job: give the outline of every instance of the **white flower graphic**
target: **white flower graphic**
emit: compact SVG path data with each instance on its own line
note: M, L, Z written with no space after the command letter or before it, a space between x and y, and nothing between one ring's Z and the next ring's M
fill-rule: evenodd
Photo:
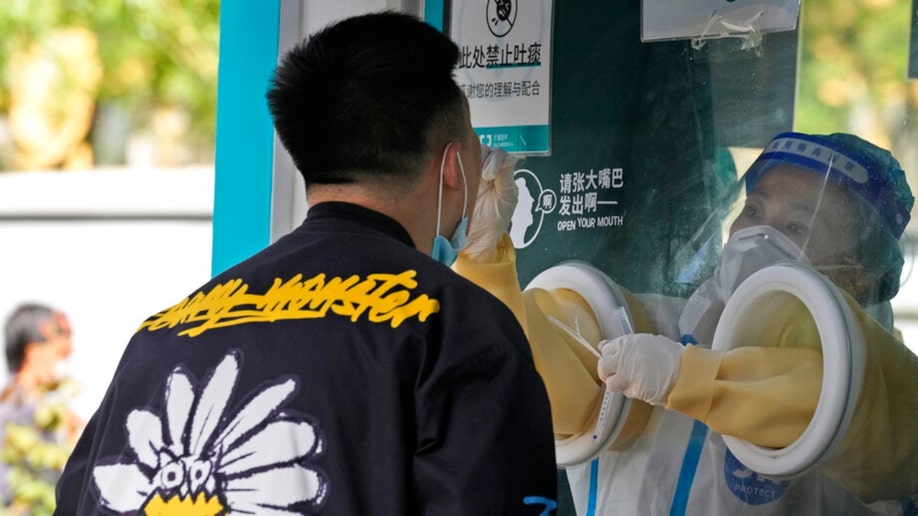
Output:
M177 367L169 377L165 391L165 414L159 415L145 409L136 409L129 414L126 423L130 447L136 460L96 466L92 473L104 506L119 513L174 514L207 516L238 514L277 515L299 514L323 504L327 482L318 472L303 466L304 459L322 452L322 439L312 423L285 415L280 409L297 389L294 379L278 380L253 394L235 415L226 413L240 370L236 351L225 356L197 395L191 377L182 367Z

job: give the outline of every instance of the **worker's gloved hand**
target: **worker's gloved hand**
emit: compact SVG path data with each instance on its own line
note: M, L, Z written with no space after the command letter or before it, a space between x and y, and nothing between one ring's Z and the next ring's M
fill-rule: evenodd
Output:
M482 173L476 207L470 221L467 243L461 254L473 260L483 262L492 262L497 260L498 254L497 246L508 229L512 215L518 200L518 189L513 178L514 168L519 159L500 149L494 149L482 144Z
M617 338L600 343L602 355L597 365L599 377L604 381L609 390L622 393L628 397L642 400L653 405L661 405L665 403L677 379L681 354L685 348L680 344L662 336L649 334L628 334Z

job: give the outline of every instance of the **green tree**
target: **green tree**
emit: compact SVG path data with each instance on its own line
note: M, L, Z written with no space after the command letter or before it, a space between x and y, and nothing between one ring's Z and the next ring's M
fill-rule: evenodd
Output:
M98 93L97 106L115 106L126 115L134 131L141 131L149 128L158 109L174 109L186 114L188 121L183 140L209 152L215 133L216 91L219 33L219 0L44 0L40 2L29 0L5 0L0 13L0 100L0 113L7 112L10 106L10 85L14 73L11 57L35 44L40 44L57 29L76 26L89 29L96 34L104 74Z
M906 76L910 30L912 0L803 0L801 8L801 42L798 105L796 109L795 125L800 131L822 133L839 131L852 132L891 150L902 161L912 161L915 151L914 142L918 141L918 83L908 80ZM913 161L905 169L915 169L917 164Z

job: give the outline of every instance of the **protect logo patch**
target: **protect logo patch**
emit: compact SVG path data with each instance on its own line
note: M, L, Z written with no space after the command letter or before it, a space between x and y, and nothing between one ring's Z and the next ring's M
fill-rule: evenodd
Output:
M780 498L785 493L790 481L775 482L753 471L744 465L727 449L725 453L724 470L726 485L737 498L750 505L761 505L773 502Z

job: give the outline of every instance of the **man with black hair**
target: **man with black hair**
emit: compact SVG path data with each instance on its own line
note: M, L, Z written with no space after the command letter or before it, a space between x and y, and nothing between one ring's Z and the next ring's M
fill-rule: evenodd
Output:
M283 57L267 96L277 133L304 178L310 207L304 224L269 247L214 278L179 303L147 319L132 338L99 410L90 422L58 486L59 514L133 513L208 514L465 515L549 514L556 502L555 472L549 403L521 328L504 304L448 269L464 242L468 216L473 212L482 168L482 148L470 124L468 104L453 78L459 50L446 36L409 15L387 12L348 18L318 32Z
M62 367L72 352L71 327L68 317L64 312L40 303L27 302L16 306L6 320L4 327L4 348L10 379L0 391L0 505L25 513L39 511L45 503L35 494L52 488L84 423L70 408L75 386L72 381L62 375Z

